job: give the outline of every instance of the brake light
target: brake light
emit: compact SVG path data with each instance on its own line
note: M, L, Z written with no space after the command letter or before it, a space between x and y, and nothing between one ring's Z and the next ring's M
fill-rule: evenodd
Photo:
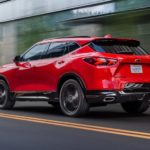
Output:
M95 57L87 57L89 58L84 58L84 61L90 64L97 66L109 66L114 65L119 61L116 59L107 58Z

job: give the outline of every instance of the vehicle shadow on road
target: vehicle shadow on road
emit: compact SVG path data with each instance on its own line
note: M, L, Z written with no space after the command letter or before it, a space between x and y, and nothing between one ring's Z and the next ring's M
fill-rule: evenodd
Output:
M34 114L32 113L36 114L40 114L43 115L41 114L47 115L51 115L49 114L53 115L57 115L55 116L60 115L62 114L60 109L58 108L56 108L52 106L46 106L48 107L44 106L18 106L14 108L13 111L18 112L24 112L30 114L28 113Z
M24 116L28 116L46 119L53 120L69 122L72 122L84 124L90 124L100 126L104 126L118 128L122 128L135 130L148 131L150 130L149 126L150 124L150 108L148 111L141 115L132 115L125 112L124 112L120 106L121 105L113 105L106 107L100 107L92 108L88 114L86 116L78 118L68 117L63 114L59 108L56 108L50 105L40 105L27 103L27 105L22 104L18 105L15 106L13 110L6 110L1 112Z
M150 109L146 112L144 114L138 115L132 115L127 113L122 110L120 106L111 106L109 107L102 107L92 108L88 114L81 118L88 119L121 119L129 118L140 119L140 122L143 117L143 120L148 121L150 122ZM19 112L17 113L22 112L22 113L24 112L30 114L38 114L39 116L42 115L50 116L49 115L56 117L65 117L67 116L63 115L59 107L57 107L57 108L50 105L46 106L47 105L42 106L30 105L32 106L28 105L29 106L19 105L21 106L17 106L11 111Z

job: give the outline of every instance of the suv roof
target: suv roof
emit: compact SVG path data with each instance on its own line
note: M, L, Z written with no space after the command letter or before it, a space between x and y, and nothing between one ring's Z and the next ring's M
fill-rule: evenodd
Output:
M107 35L103 37L98 37L94 36L96 37L92 36L94 37L88 36L70 36L64 37L52 38L44 39L43 41L37 42L40 44L50 42L59 42L63 41L63 42L67 41L65 42L69 41L73 41L79 44L79 45L83 45L91 41L98 39L106 39L111 40L109 39L113 40L117 39L115 40L133 40L135 39L121 38L113 38L109 35ZM136 39L135 41L137 41Z
M79 44L80 45L82 45L93 40L97 38L101 38L100 37L96 37L84 36L70 36L66 37L62 37L54 38L44 39L43 41L37 42L40 44L50 42L56 42L67 41L65 42L69 41L73 41Z

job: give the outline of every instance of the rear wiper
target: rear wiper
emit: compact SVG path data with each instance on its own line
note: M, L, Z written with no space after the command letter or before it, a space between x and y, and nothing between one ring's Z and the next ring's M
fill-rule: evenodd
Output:
M135 54L133 52L121 51L116 53L120 54Z

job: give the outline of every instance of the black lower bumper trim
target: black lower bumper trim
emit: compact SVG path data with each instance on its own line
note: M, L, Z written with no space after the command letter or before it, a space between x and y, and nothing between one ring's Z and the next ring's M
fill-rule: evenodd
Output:
M101 104L118 103L122 103L132 101L149 101L150 99L150 92L141 92L127 93L123 91L87 91L86 96L87 102L90 104L97 104L101 105Z

